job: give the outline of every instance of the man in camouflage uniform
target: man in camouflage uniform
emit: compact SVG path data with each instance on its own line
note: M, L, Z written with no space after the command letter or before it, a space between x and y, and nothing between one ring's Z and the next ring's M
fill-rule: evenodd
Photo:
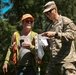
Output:
M75 32L76 28L74 23L73 22L73 21L68 18L64 16L59 15L57 9L57 7L54 1L50 1L44 5L44 9L43 14L44 12L46 16L51 20L52 20L52 22L47 31L48 32L44 32L42 35L42 36L46 36L50 38L51 39L48 39L50 51L51 52L50 54L50 58L48 66L46 71L46 75L76 75L76 67L75 63L76 59L75 49L74 42L75 36Z

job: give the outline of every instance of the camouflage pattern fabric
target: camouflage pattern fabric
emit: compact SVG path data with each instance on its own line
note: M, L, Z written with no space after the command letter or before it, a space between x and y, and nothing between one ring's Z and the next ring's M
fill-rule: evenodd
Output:
M66 65L66 62L75 62L76 60L76 55L75 50L74 41L76 34L75 36L76 32L75 34L76 28L76 27L72 20L71 20L68 18L64 16L62 16L60 15L59 19L54 23L50 23L52 24L48 27L47 31L53 31L58 33L57 37L54 37L50 39L48 39L48 42L51 44L49 45L50 51L50 65L48 65L49 70L48 68L48 74L46 75L54 75L54 74L49 74L54 71L54 73L55 73L54 68L56 71L56 73L58 72L58 74L58 75L60 75L62 74L59 74L60 73L56 70L57 66L54 65L58 65L56 64L60 65L58 64L64 64L65 63ZM56 67L52 67L53 64L54 66ZM59 69L60 69L62 65L61 65ZM61 34L62 35L59 34L60 32ZM67 73L66 75L68 75ZM71 75L70 73L69 75ZM72 67L71 68L72 70ZM57 75L57 74L55 74L56 75Z

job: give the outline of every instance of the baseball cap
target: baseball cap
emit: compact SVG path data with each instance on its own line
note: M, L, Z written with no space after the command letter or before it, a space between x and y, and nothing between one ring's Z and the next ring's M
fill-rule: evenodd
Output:
M50 1L44 5L44 9L43 13L45 13L55 8L56 6L55 2L54 1Z
M32 21L34 21L34 17L32 15L28 14L24 14L21 19L21 21L22 21L28 18L31 18Z

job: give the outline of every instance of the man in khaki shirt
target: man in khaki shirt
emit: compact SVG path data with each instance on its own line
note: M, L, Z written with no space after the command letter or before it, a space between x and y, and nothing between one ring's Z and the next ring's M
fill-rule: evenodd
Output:
M50 38L49 40L48 38L49 43L50 43L49 47L50 51L50 60L46 71L46 75L76 75L76 70L75 63L76 59L75 48L74 44L75 34L76 27L72 20L71 20L68 18L64 16L58 14L58 10L56 5L54 1L50 1L44 5L44 10L43 12L46 16L47 17L51 20L52 20L52 22L48 28L46 33L45 31L42 35L42 36L46 36Z

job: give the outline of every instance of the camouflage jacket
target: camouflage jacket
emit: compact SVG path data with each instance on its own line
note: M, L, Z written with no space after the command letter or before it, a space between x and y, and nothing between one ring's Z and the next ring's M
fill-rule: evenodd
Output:
M51 24L48 29L50 31L54 31L58 33L61 33L61 35L58 34L57 37L54 37L48 40L50 44L49 47L51 52L50 55L51 55L50 62L52 60L53 63L60 63L71 62L76 61L75 46L74 45L75 33L76 27L72 20L71 20L68 18L60 15L60 16L57 22Z

